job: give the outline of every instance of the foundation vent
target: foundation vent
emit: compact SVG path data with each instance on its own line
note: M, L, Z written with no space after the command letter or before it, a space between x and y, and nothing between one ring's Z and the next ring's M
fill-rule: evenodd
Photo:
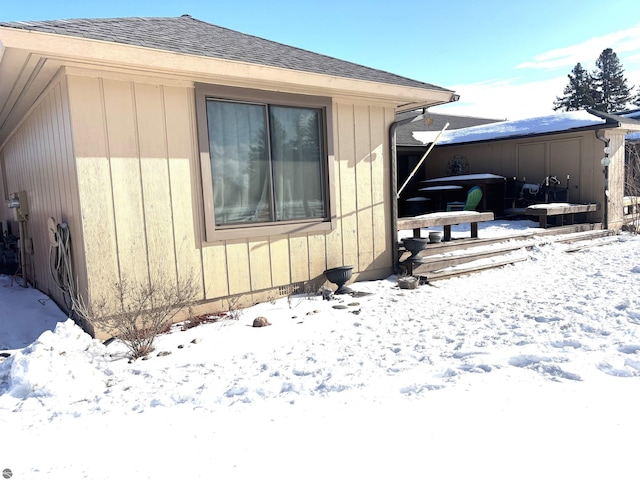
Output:
M304 293L304 282L298 282L278 287L278 291L279 295L284 296Z

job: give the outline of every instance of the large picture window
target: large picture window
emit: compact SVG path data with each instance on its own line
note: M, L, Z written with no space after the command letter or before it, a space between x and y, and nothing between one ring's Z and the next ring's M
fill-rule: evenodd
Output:
M324 182L322 146L321 111L316 109L249 104L207 99L207 113L216 225L273 222L297 219L322 218L326 216L324 197Z
M327 118L327 98L319 102L316 97L274 94L260 102L258 92L250 91L254 94L229 96L207 94L204 87L198 97L200 136L206 136L206 144L201 140L201 146L205 145L206 155L201 154L201 161L209 163L203 167L205 187L205 208L207 228L207 237L214 239L284 233L305 230L323 223L322 229L330 229L330 167L328 163Z

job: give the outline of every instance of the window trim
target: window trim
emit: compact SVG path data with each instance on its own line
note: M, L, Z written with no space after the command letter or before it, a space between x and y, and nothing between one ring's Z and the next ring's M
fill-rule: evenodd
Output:
M195 83L195 90L197 130L202 180L203 206L206 242L225 240L321 232L327 232L336 228L336 211L335 202L332 103L332 99L328 97L265 91L234 87ZM216 226L214 214L213 177L209 152L209 137L206 108L206 98L262 104L271 104L287 106L317 108L322 111L324 136L322 145L324 154L325 194L327 205L327 217L323 219L303 219L255 224Z

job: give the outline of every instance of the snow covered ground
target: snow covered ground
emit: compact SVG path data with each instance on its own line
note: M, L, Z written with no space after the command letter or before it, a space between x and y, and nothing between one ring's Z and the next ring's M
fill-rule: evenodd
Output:
M621 235L617 242L567 254L562 245L541 245L533 249L527 262L407 290L398 290L394 278L351 285L355 291L372 294L325 301L318 296L295 296L241 310L239 320L228 319L183 331L178 328L159 339L156 352L171 352L129 364L118 341L105 346L87 336L38 291L10 285L11 278L0 277L0 349L13 354L0 363L0 470L10 469L14 479L219 478L332 478L537 479L634 478L637 474L637 446L640 429L640 237ZM265 328L250 328L257 316L264 316L273 324ZM496 222L484 234L505 232Z

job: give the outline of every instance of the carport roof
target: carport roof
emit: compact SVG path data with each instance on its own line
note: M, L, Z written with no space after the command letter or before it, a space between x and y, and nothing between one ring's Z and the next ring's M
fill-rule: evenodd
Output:
M428 112L421 114L421 110L415 110L408 112L400 113L396 115L396 121L402 122L412 120L408 123L403 123L397 128L396 135L396 144L403 147L424 146L423 142L419 141L414 134L418 132L435 132L434 136L443 129L446 124L448 124L447 130L453 130L502 121L501 119L494 119L479 117L455 115Z
M640 131L640 122L628 116L604 113L594 110L588 109L578 111L564 112L553 115L519 120L498 122L454 130L445 131L438 140L438 145L451 145L484 142L538 136L564 132L608 128L626 128L633 131ZM433 131L425 132L416 131L413 135L415 139L426 145L432 142L438 133Z

